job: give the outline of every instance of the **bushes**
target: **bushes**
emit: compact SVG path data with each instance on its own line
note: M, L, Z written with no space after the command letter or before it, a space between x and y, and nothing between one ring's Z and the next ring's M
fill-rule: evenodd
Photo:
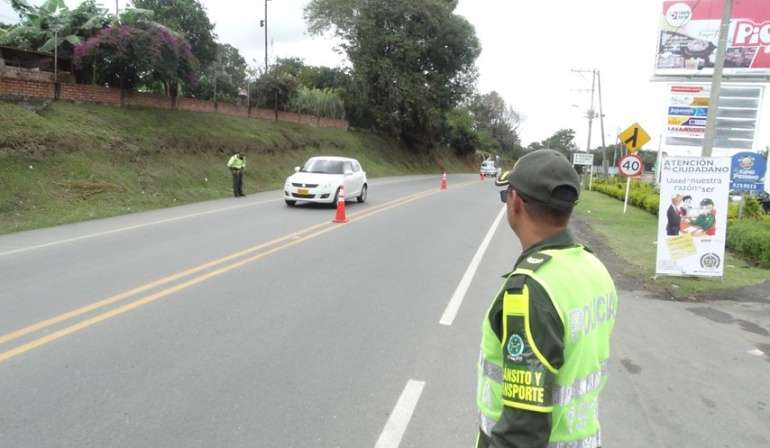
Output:
M763 214L760 203L754 198L748 197L744 206L743 219L738 221L739 204L731 203L728 210L727 247L741 254L763 268L770 268L770 216ZM632 181L629 196L629 203L657 216L659 208L659 193L652 184L635 181ZM625 194L625 182L612 178L608 180L595 180L593 186L594 190L623 201Z
M659 205L659 194L655 189L653 185L644 182L632 181L629 196L629 204L636 206L645 210L657 216ZM625 183L612 178L608 180L594 180L593 189L607 195L614 197L619 200L623 201L625 197Z
M728 227L727 246L739 252L763 268L770 268L770 219L765 218L757 220L743 220L734 222Z

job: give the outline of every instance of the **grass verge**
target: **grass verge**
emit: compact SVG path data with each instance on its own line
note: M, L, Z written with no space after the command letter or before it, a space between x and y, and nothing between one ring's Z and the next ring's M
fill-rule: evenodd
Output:
M231 196L231 178L224 164L234 151L245 152L248 164L243 185L247 193L278 189L294 168L312 155L338 155L358 158L370 177L469 171L476 166L447 152L416 154L397 144L372 133L326 129L216 114L154 109L122 108L89 104L60 103L22 106L7 102L0 103L0 234L135 212Z
M626 266L617 266L616 269L626 275L643 280L645 285L650 288L664 291L677 298L696 296L716 290L732 290L756 285L770 279L770 270L755 267L737 257L728 251L726 254L724 279L665 277L654 279L655 271L657 228L657 217L635 207L629 207L627 214L623 215L623 204L614 199L600 193L584 191L581 195L580 203L576 211L577 215L591 226L592 230L603 236L614 253L626 262Z

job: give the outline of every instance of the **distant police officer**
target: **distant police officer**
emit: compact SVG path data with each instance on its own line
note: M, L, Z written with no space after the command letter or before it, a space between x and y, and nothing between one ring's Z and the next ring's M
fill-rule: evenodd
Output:
M238 152L229 159L227 166L231 171L233 180L233 193L235 197L244 197L245 195L242 190L243 178L243 172L246 166L245 158L241 152Z
M521 158L512 171L501 175L496 184L507 187L500 196L507 205L508 223L520 240L523 251L485 317L482 328L481 355L478 368L477 404L479 409L480 427L477 448L595 448L601 445L598 405L599 396L607 380L607 364L610 353L610 341L618 306L618 298L614 284L606 268L588 249L577 243L567 228L570 217L579 195L580 179L568 160L555 150L538 150Z

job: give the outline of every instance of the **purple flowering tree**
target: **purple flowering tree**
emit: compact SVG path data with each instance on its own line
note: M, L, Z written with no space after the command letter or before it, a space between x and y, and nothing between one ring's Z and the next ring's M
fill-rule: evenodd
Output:
M142 86L151 87L161 83L168 94L175 96L179 83L195 84L198 61L192 54L189 43L163 26L148 21L131 25L114 25L102 30L95 36L75 47L74 52L75 64L95 67L96 79L98 83L129 90Z

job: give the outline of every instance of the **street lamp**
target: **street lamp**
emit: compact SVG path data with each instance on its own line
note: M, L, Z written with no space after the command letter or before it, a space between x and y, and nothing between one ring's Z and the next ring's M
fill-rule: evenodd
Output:
M267 3L272 0L265 0L265 12L264 19L260 21L260 27L263 27L265 31L265 72L267 73L269 67L268 58L268 25L267 27L268 19L268 7Z

